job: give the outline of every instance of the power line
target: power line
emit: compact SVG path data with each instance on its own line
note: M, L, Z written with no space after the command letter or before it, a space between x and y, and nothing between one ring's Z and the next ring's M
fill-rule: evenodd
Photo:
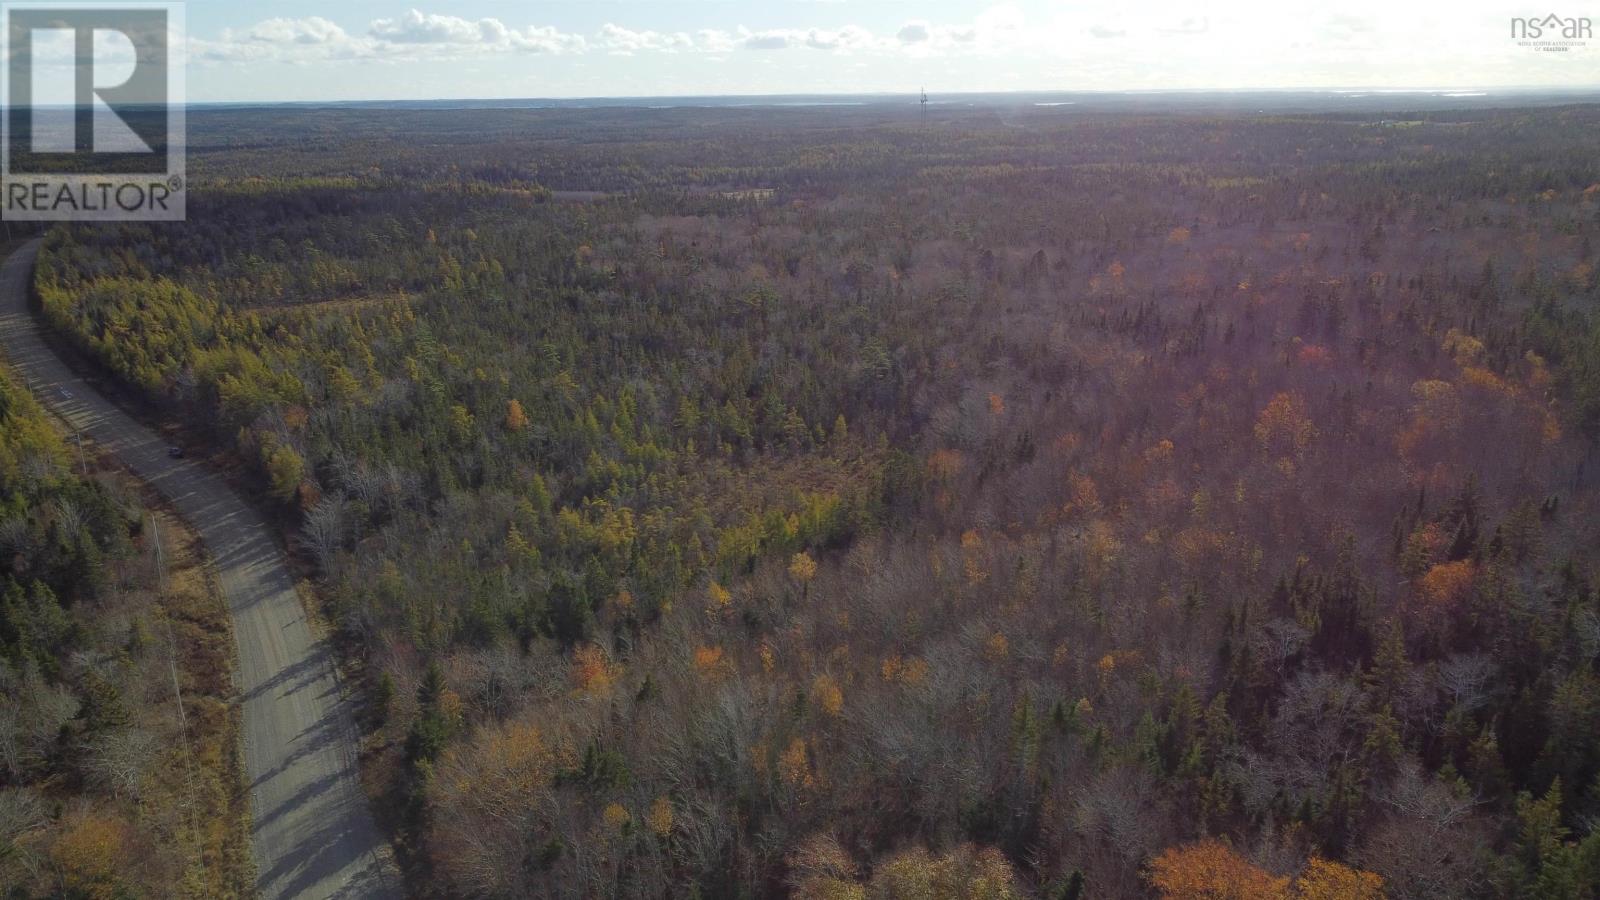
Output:
M156 515L152 512L149 517L156 561L158 594L167 631L168 660L185 760L185 786L188 799L189 824L194 854L203 876L209 882L200 825L197 818L199 807L195 792L194 758L181 691L181 684L176 663L177 644L167 592L166 569L162 542Z

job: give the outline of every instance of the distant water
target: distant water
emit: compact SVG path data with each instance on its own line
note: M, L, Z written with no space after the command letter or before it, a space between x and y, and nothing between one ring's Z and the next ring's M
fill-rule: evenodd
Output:
M1334 88L1317 90L1209 91L1167 90L1103 92L1038 92L929 94L928 106L949 106L1051 109L1073 107L1081 111L1108 111L1123 108L1147 111L1186 110L1348 112L1353 109L1408 110L1483 108L1489 105L1521 106L1600 102L1600 85L1590 88ZM518 98L256 103L191 103L193 110L266 107L396 110L519 110L646 109L650 110L850 107L913 110L919 108L919 93L896 94L637 97L565 99Z

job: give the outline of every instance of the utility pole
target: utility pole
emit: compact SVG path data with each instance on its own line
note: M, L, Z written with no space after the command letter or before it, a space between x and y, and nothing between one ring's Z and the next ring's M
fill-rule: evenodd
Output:
M929 101L925 88L922 88L920 97L921 123L924 128L926 127L927 106Z
M184 750L185 781L188 797L189 826L193 837L197 840L200 829L198 818L199 812L198 802L195 794L193 754L181 692L181 684L176 663L177 642L171 619L170 609L165 608L169 599L166 592L166 575L163 549L157 519L154 513L150 513L149 518L158 574L158 598L163 610L168 640L168 661L181 737ZM207 870L203 855L197 852L195 857L203 873Z
M164 556L156 516L152 513L149 518L152 534L157 571L158 590L164 602L165 589L165 575Z

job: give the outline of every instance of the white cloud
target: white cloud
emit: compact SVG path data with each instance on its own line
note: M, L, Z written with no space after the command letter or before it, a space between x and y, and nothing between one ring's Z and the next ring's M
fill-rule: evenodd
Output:
M599 31L596 37L596 45L608 50L629 53L643 51L655 51L674 52L690 50L695 47L694 38L682 32L635 31L607 22Z
M308 45L319 45L340 43L348 40L349 36L340 25L318 16L314 16L302 19L274 18L257 24L247 32L247 40L264 43L290 43Z
M835 31L812 29L805 34L805 45L813 49L826 50L848 50L871 47L877 44L877 39L865 29L851 25Z
M776 50L788 48L792 41L791 33L784 31L766 31L760 33L750 34L741 39L740 45L746 49L755 50Z
M599 51L617 55L648 53L697 53L715 56L739 49L772 51L803 48L839 53L893 50L897 46L894 38L881 38L860 27L752 30L740 25L730 30L706 29L694 33L636 30L609 21L588 37L545 26L513 27L494 17L475 20L412 9L400 16L372 20L364 34L352 35L341 26L322 17L268 19L244 30L225 29L218 40L195 39L190 42L191 57L201 63L277 62L294 64L333 60L434 60L512 51L559 54Z
M838 29L769 29L756 32L741 26L733 32L702 32L701 48L711 52L722 52L733 47L754 50L778 50L797 48L839 52L861 51L887 48L890 43L875 36L865 29L854 25L848 25Z
M725 53L736 48L738 41L736 37L728 32L722 30L709 29L699 31L696 35L698 45L709 53Z
M1157 27L1158 31L1164 34L1185 35L1197 35L1206 33L1209 29L1209 20L1204 17L1187 17L1169 26Z
M200 63L233 63L274 62L292 64L361 59L402 60L450 59L470 54L523 52L553 54L584 52L590 46L584 37L547 26L512 27L493 17L471 21L455 16L422 13L413 9L401 17L372 20L365 35L352 35L341 26L322 17L268 19L242 30L224 29L218 40L194 38L189 41L190 58Z
M485 18L474 21L451 15L427 14L413 8L397 19L375 19L368 30L371 36L386 44L399 45L449 45L486 50L513 50L548 53L579 52L586 48L586 39L578 35L566 34L552 27L511 28L496 18Z
M371 22L370 33L379 39L399 43L475 43L488 36L492 29L483 27L489 23L499 24L496 20L484 19L481 25L455 16L435 14L426 14L412 8L403 16L397 19L378 19Z
M1000 4L983 11L969 23L934 24L924 20L907 21L895 34L894 41L901 49L915 56L925 57L943 53L971 53L1008 54L1038 38L1025 27L1023 13L1013 4Z
M580 53L587 49L587 42L581 35L564 33L553 27L547 26L541 27L529 26L520 31L510 30L507 39L509 46L522 51L542 53Z
M931 36L930 28L926 22L913 22L905 25L898 31L897 38L904 44L924 43L930 40Z

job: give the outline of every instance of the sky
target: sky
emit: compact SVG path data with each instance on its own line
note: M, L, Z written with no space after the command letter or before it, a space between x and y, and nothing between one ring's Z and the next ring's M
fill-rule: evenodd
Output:
M754 94L1096 90L1368 88L1600 87L1600 40L1557 53L1520 46L1510 33L1512 16L1589 16L1600 26L1600 10L1568 0L1521 0L1342 0L1338 3L1258 0L1121 2L1041 0L745 0L230 0L190 0L185 4L189 38L188 99L193 102L229 101L590 97Z

